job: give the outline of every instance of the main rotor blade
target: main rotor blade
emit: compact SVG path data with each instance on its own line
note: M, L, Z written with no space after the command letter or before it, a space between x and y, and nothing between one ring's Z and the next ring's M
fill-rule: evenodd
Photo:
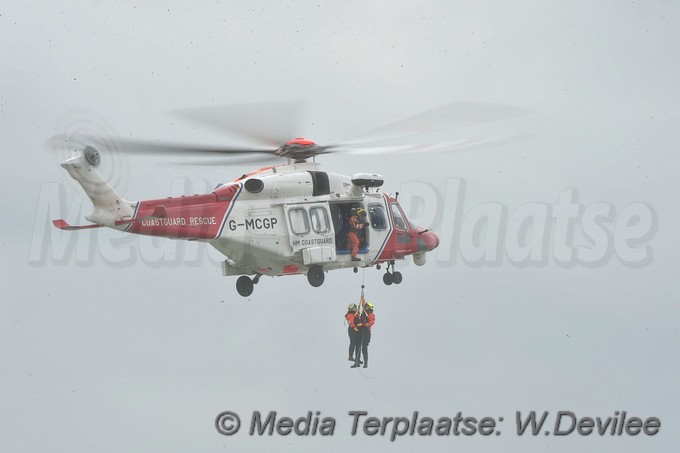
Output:
M443 131L495 121L529 113L525 109L507 105L487 103L456 101L410 117L387 124L360 134L344 143L349 145L374 143L407 136L424 134Z
M220 145L214 146L164 142L148 140L128 139L104 139L97 137L80 136L76 137L69 137L57 135L51 138L48 142L55 149L73 147L73 149L79 149L88 144L102 149L139 154L161 155L182 154L194 155L202 154L206 155L225 154L274 154L276 148L254 147L228 147Z
M301 137L305 135L306 104L302 101L280 101L276 102L269 102L211 106L176 110L168 113L218 132L230 132L247 138L259 144L278 147L297 137Z
M420 143L405 145L337 145L328 147L328 152L358 155L403 154L439 152L444 153L453 152L468 149L479 149L509 144L521 141L530 137L530 135L522 134L470 139L464 139L452 141L429 143Z
M261 163L276 164L280 164L279 158L272 155L263 155L259 154L253 155L241 154L239 155L235 155L226 159L220 159L208 158L201 160L183 159L179 161L171 161L165 162L161 165L178 166L187 166L210 167L220 167L234 165L244 165Z

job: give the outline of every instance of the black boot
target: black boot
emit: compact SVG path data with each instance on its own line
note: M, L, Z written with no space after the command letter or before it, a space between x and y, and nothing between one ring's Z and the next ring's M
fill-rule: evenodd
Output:
M363 368L367 368L368 366L368 360L366 357L364 360Z

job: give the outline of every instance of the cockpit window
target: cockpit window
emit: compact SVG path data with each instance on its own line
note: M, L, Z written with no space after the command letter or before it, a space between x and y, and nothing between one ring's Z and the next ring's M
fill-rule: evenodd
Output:
M369 220L371 225L374 230L385 230L387 227L387 220L386 216L385 211L382 205L378 204L369 204L368 209L368 214Z
M407 225L399 207L395 202L390 205L394 221L396 228L403 230L407 230Z

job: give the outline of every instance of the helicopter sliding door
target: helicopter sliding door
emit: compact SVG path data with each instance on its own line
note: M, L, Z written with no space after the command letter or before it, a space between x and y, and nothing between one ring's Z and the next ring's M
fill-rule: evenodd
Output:
M307 266L332 262L336 261L335 235L331 221L330 212L328 203L310 203L288 204L283 207L289 233L290 244L294 252L302 251L303 264Z

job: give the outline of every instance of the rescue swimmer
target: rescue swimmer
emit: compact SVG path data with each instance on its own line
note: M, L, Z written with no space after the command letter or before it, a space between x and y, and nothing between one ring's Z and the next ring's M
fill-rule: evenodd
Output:
M364 368L368 368L368 348L371 338L371 329L375 322L374 305L366 301L362 289L362 292L359 306L353 303L349 304L345 318L348 324L349 348L348 360L353 362L352 368L358 368L362 363ZM363 361L360 359L363 355Z

